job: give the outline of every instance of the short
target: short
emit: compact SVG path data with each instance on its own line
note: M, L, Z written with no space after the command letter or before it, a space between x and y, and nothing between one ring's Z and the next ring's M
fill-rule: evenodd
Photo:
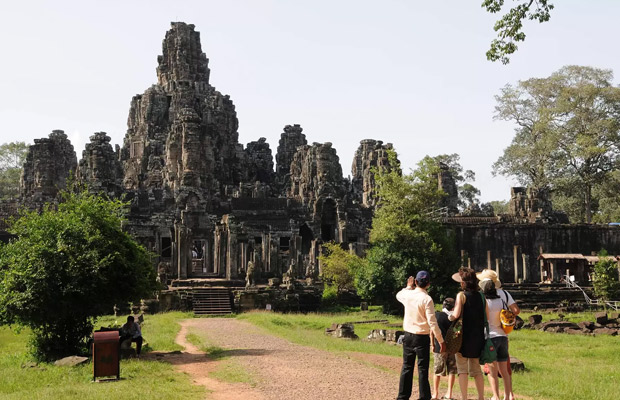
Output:
M481 368L479 362L479 358L466 358L461 355L461 353L456 353L455 355L458 375L465 374L469 374L470 377L475 377L482 374Z
M498 336L491 339L496 350L497 356L497 362L503 362L508 361L509 357L509 353L508 338L505 336Z
M457 373L456 359L454 354L444 353L434 353L434 374L439 376L456 375Z

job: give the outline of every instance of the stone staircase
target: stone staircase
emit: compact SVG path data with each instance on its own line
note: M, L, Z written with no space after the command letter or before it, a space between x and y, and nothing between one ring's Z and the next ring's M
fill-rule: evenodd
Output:
M197 315L224 315L232 313L231 296L229 288L195 288L191 290L193 311Z
M555 283L551 284L529 283L514 284L506 283L501 287L510 293L521 308L530 309L537 307L538 309L545 308L555 308L562 303L581 304L586 304L586 300L580 289L576 288L568 288L565 284ZM584 291L592 298L592 287L583 287Z

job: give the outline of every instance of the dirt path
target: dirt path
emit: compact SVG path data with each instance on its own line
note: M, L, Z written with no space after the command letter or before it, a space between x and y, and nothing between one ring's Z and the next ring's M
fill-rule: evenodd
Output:
M248 399L265 400L266 398L260 393L252 388L247 384L237 383L233 384L219 381L210 377L210 374L217 369L218 365L217 361L210 360L205 353L201 351L195 346L187 341L186 336L188 334L187 321L184 321L176 338L175 342L185 348L182 352L178 351L169 353L159 353L157 352L147 353L144 358L162 359L174 365L177 370L188 374L191 378L194 384L203 386L208 390L205 399L214 400L235 400Z
M182 352L160 354L150 353L152 357L162 357L190 376L195 384L204 386L207 390L206 399L221 400L234 400L243 399L258 400L281 399L306 400L390 399L396 397L402 360L398 357L358 353L348 353L344 356L292 343L269 334L246 322L228 318L210 318L206 319L193 319L182 321L180 331L175 341L186 349ZM224 349L224 356L241 365L256 381L255 387L245 383L228 383L209 377L221 362L209 359L206 354L187 341L186 337L190 330L206 338L210 344ZM412 398L417 398L417 380L414 379ZM458 385L454 385L454 393L458 398ZM518 396L524 400L528 397Z
M294 344L282 339L264 333L258 328L248 323L228 318L210 318L183 321L181 330L176 341L187 349L179 357L177 365L179 369L190 374L196 383L204 385L211 391L207 398L218 399L283 399L306 400L337 399L341 400L354 399L388 399L396 397L399 377L397 373L376 368L371 365L374 361L352 354L349 358L338 356L328 352ZM258 382L254 388L241 384L228 384L209 378L209 373L217 365L184 339L188 329L199 332L207 338L210 343L224 349L225 355L242 365ZM186 358L188 363L181 362Z

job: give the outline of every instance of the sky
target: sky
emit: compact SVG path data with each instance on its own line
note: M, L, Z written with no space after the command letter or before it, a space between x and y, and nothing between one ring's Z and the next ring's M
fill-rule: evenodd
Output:
M492 27L498 16L488 14L480 5L482 0L382 1L349 0L145 1L25 1L2 1L0 76L0 143L19 141L30 143L58 128L66 131L79 157L93 132L106 131L114 144L123 144L131 98L156 83L157 56L161 54L161 44L172 20L194 24L201 35L202 47L210 61L210 84L233 100L239 121L239 142L244 144L265 136L274 156L284 125L300 124L309 142L331 142L338 153L345 177L350 174L352 158L361 140L370 138L393 144L406 171L413 168L426 155L459 153L463 168L474 170L482 201L507 200L514 182L502 176L492 177L492 166L514 137L513 123L494 120L495 97L503 86L534 77L546 77L566 65L584 65L620 71L620 54L618 50L620 2L612 0L558 0L548 23L525 22L526 39L508 65L486 61L485 52L495 35Z

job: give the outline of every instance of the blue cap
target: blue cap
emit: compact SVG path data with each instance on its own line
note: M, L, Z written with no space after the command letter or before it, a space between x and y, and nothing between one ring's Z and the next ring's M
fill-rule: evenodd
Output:
M416 276L416 281L420 283L428 283L430 280L430 274L426 271L419 271Z

